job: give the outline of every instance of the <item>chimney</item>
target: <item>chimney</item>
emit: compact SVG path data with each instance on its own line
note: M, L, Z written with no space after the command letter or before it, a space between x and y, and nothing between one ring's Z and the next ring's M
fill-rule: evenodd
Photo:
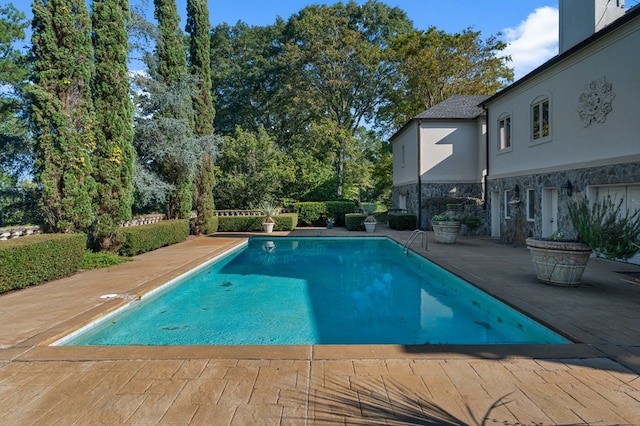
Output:
M625 7L624 0L559 0L559 53L561 54L621 17L625 14Z

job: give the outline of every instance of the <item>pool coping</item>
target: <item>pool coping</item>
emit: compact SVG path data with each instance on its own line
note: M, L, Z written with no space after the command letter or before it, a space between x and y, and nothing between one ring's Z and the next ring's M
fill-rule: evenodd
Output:
M124 306L130 301L122 299L111 299L80 314L66 320L14 346L0 351L0 359L11 359L15 361L52 361L61 360L84 361L140 359L147 360L176 359L270 359L307 360L370 359L391 358L395 359L466 358L501 359L508 358L596 358L605 356L614 358L635 371L640 371L635 349L622 345L611 344L604 342L582 342L574 335L580 335L580 330L564 330L560 327L554 326L552 318L545 318L546 312L540 312L542 319L530 313L498 294L494 294L473 281L474 274L452 268L433 259L433 253L412 249L413 252L432 261L445 269L546 326L577 342L568 344L450 345L287 345L269 346L265 345L243 346L128 346L124 347L88 346L49 346L54 342L106 314ZM130 295L140 295L152 291L196 267L237 248L248 240L249 236L244 236L232 244L227 246L222 254L218 252L190 260L177 268L154 278L132 289ZM370 235L377 237L386 237L402 245L404 241L396 235ZM307 237L322 237L316 233ZM338 237L352 235L332 235ZM256 236L265 237L264 233Z

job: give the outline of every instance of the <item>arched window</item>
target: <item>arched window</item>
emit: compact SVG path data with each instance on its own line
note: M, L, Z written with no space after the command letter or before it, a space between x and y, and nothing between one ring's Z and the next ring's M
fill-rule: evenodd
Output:
M549 96L540 96L535 99L531 105L531 139L533 143L545 142L545 141L550 140L551 132L551 104Z

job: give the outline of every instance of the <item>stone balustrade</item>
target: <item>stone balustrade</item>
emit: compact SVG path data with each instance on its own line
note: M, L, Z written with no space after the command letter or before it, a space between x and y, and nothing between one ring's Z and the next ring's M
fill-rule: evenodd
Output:
M125 227L129 227L143 225L151 224L159 222L165 219L165 214L150 214L148 215L134 216L130 221L126 222L121 226Z
M263 212L259 210L217 210L213 212L217 216L264 216L264 212Z
M0 241L8 240L26 236L33 235L41 233L40 226L17 226L15 227L0 228Z

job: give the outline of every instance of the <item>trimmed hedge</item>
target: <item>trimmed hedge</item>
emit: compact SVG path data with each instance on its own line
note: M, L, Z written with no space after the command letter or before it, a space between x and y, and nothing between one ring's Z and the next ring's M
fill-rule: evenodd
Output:
M84 234L41 234L0 242L0 293L33 285L71 275L81 267L88 237Z
M345 214L345 226L347 230L352 231L360 231L365 229L363 223L367 216L366 214L358 213Z
M294 203L293 207L299 218L299 223L303 226L326 226L326 219L331 217L335 220L334 224L337 226L345 226L345 214L353 213L357 207L353 201L325 201L323 202L304 202Z
M132 256L154 250L158 248L177 243L186 240L189 234L189 220L166 220L153 224L131 227L121 228L117 234L117 240L121 245L119 254L123 256Z
M206 235L214 233L218 231L219 223L219 219L217 215L212 215L208 217L202 230L202 233ZM196 234L194 228L195 219L192 218L190 221L190 230L191 234Z
M225 232L258 232L263 230L262 223L266 216L222 216L218 217L219 222L218 231ZM287 213L274 216L273 218L275 222L274 231L290 231L296 228L298 221L298 215L295 213Z
M326 225L326 218L331 217L328 216L327 207L325 202L300 202L293 205L295 211L298 215L298 219L301 226L322 226Z
M399 213L388 213L388 223L390 228L398 230L410 230L416 229L417 225L417 216L413 214Z
M353 213L345 215L345 227L350 231L365 231L364 221L368 215L361 213ZM378 212L373 214L374 218L380 223L387 223L387 212Z
M345 226L345 215L356 211L356 206L355 202L351 201L327 201L326 204L327 213L327 217L333 217L335 220L335 226ZM320 225L324 226L325 222Z

